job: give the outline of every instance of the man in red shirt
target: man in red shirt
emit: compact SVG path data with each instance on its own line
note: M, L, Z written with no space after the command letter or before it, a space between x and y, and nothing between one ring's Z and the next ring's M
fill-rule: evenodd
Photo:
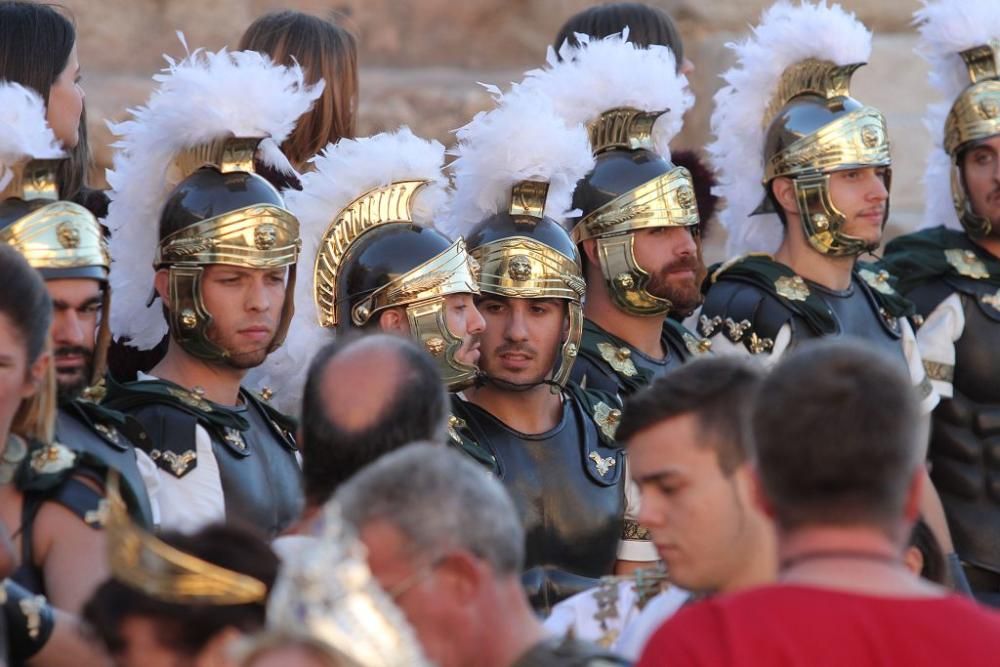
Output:
M902 370L858 340L822 341L789 354L760 385L751 416L757 502L775 521L778 533L778 583L687 607L658 630L644 651L638 667L707 665L828 666L905 665L996 665L1000 659L1000 616L908 572L901 556L919 509L927 433L916 399Z

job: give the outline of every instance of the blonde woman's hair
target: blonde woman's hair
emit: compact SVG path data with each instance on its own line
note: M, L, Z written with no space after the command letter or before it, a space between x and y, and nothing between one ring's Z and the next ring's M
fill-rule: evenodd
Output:
M309 160L328 144L337 142L342 138L354 138L358 99L357 46L355 38L351 32L329 21L303 13L289 10L265 14L252 23L242 36L238 49L267 53L275 63L287 65L297 62L302 66L308 84L323 79L326 85L323 93L310 111L299 119L295 129L281 147L295 167L301 170Z
M54 366L51 360L51 341L48 341L44 352L47 356L47 363L37 391L31 396L23 399L12 421L11 432L30 440L48 443L53 442L57 407L57 383Z

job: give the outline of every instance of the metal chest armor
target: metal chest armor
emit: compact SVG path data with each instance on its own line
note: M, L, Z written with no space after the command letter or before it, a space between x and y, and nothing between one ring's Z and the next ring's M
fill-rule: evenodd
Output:
M195 429L200 424L209 434L219 470L228 520L252 525L269 536L275 536L299 516L302 505L299 466L291 427L279 413L267 407L247 391L241 391L242 407L230 408L212 403L191 392L161 381L141 381L123 385L111 384L107 401L109 405L133 416L142 424L148 436L143 448L161 469L161 473L181 478L196 466Z
M524 526L526 538L525 569L522 579L534 609L546 611L566 597L596 585L600 577L612 573L617 557L617 548L623 533L625 502L624 451L601 436L600 428L613 428L618 413L604 403L603 426L595 419L586 400L580 400L581 390L570 382L566 392L562 419L557 427L543 434L528 435L514 431L479 407L455 397L452 410L461 430L494 457L498 476L511 494Z
M965 324L961 337L955 343L955 365L952 379L953 399L943 399L934 413L929 453L932 479L945 507L956 550L962 560L1000 574L1000 427L1000 349L997 344L1000 334L1000 302L997 285L974 280L949 277L924 284L908 294L922 313L931 311L947 296L958 291L962 300Z
M710 352L710 342L697 336L668 317L664 322L661 342L666 354L662 360L653 359L624 341L611 334L589 319L584 320L583 335L579 354L570 379L587 389L601 391L624 397L631 395L654 380L696 357Z
M133 443L126 434L110 423L95 422L91 417L84 402L77 400L61 407L56 414L55 440L73 449L89 453L120 473L123 481L137 501L138 510L146 526L153 526L152 510L145 483L138 469ZM145 434L140 429L129 429L133 436L137 431L144 438ZM138 427L137 422L131 419L132 425Z

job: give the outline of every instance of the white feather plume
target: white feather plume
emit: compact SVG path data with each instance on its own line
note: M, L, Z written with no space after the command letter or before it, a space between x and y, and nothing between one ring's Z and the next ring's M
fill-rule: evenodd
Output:
M960 52L987 43L992 39L1000 39L1000 7L995 0L923 0L923 7L914 13L914 21L920 33L917 52L927 60L930 68L929 79L932 86L941 94L943 101L928 106L924 121L932 137L933 145L925 172L925 226L945 225L957 229L961 227L952 203L950 181L951 159L943 148L944 127L947 114L958 95L971 84Z
M271 166L287 172L291 169L277 147L292 131L297 120L322 93L323 83L307 87L301 67L274 65L267 56L256 52L230 52L224 49L216 52L197 50L179 62L167 57L168 67L153 77L158 86L145 106L130 110L131 119L108 126L119 139L112 169L107 172L111 201L106 223L111 231L111 279L115 301L110 325L116 337L128 336L131 346L146 350L157 344L168 330L158 302L146 307L154 282L153 261L158 238L158 222L165 199L181 178L169 168L175 156L185 148L228 136L266 137L258 156Z
M495 92L498 106L492 110L478 113L472 121L457 131L458 145L449 152L457 157L450 165L454 176L455 191L442 229L453 238L467 233L487 216L509 209L512 185L523 180L546 181L549 185L544 214L563 225L568 214L577 182L593 169L595 164L586 128L580 124L568 125L552 108L549 99L525 92L505 97Z
M715 95L715 109L710 119L714 138L707 148L720 183L712 191L726 200L726 206L718 217L728 233L727 255L732 256L754 251L775 252L782 240L782 226L776 214L749 216L766 194L761 185L765 170L763 151L764 135L762 119L784 71L796 63L809 58L828 60L838 65L866 62L871 54L872 34L856 17L836 4L830 5L822 0L794 5L781 1L765 11L760 22L744 40L726 45L736 54L737 64L722 75L726 85Z
M302 190L285 192L286 205L299 220L302 247L299 258L295 296L296 309L285 343L268 357L263 364L249 373L246 384L257 389L268 387L275 392L274 405L289 414L298 414L308 367L313 355L334 336L333 331L320 326L313 299L314 277L313 270L322 237L343 208L369 190L403 180L427 180L429 184L416 193L413 203L414 221L429 226L438 218L448 199L448 183L443 173L444 147L437 141L421 139L405 126L394 132L330 144L312 160L315 170L301 175Z
M574 47L568 41L559 49L558 58L554 49L548 48L546 67L527 72L523 81L514 88L514 94L521 90L548 97L557 113L570 125L586 124L605 111L619 107L629 107L649 112L668 110L654 125L653 137L657 153L669 158L669 142L682 130L684 114L695 104L685 76L677 73L675 56L669 48L658 45L642 48L628 41L628 29L621 33L599 39L580 34L575 35L581 45Z
M64 157L64 152L46 120L46 109L43 101L38 93L19 84L0 81L0 190L6 187L14 176L13 167L24 159L48 159Z

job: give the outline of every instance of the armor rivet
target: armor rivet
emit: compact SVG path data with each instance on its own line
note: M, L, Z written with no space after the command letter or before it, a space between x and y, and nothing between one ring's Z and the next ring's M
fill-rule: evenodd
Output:
M608 415L608 422L612 424L617 424L620 420L622 414L621 410L617 409L612 409Z
M433 356L438 357L444 352L445 346L445 342L443 338L435 336L425 341L425 347Z
M578 347L574 344L569 344L566 349L566 356L571 358L575 358L578 353Z
M614 280L618 287L625 290L632 290L635 286L635 282L632 275L627 272L622 272L616 276Z
M355 319L359 324L363 324L369 318L370 312L368 306L360 305L355 310Z
M508 266L508 274L514 281L523 282L529 280L532 274L532 268L529 259L523 255L516 255L510 259Z
M624 361L630 358L632 352L626 347L622 347L617 350L616 355L619 360Z
M195 313L192 309L185 309L181 311L180 319L181 325L186 329L194 329L197 325L198 319Z
M821 213L817 213L812 216L813 222L816 228L822 231L828 230L829 225L829 221L826 215Z
M264 251L269 250L275 245L277 237L277 230L275 226L271 224L262 224L255 228L254 233L254 242L256 249Z

